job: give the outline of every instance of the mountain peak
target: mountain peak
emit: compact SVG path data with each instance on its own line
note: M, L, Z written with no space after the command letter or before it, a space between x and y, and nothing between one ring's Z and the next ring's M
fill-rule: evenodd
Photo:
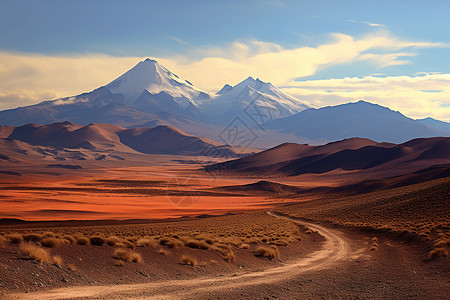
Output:
M197 107L195 100L207 94L197 89L187 81L182 79L175 74L171 72L155 60L148 58L136 65L128 71L104 87L114 94L122 94L126 104L134 104L145 91L153 95L158 94L162 92L174 98L172 99L183 108L191 106Z

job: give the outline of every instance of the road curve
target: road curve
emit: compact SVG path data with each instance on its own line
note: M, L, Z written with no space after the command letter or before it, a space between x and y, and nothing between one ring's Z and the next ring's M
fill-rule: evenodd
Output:
M23 293L10 295L10 299L66 299L95 298L116 299L121 298L134 299L176 299L181 297L186 298L193 294L200 295L219 290L233 290L252 285L260 285L282 281L303 273L328 268L351 256L349 242L343 233L336 229L329 228L309 222L294 219L271 212L267 212L270 216L294 222L316 231L326 239L321 249L312 253L307 256L287 263L281 266L269 268L261 271L217 277L203 277L186 280L178 280L158 281L141 284L129 284L102 286L77 286L43 291L27 294Z

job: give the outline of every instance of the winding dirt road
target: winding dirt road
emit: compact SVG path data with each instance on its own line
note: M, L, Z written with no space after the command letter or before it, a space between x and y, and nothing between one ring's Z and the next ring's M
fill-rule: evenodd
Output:
M213 291L221 291L242 289L247 287L282 282L306 272L325 269L349 258L355 258L355 252L350 251L350 242L343 233L336 229L327 228L316 224L292 219L287 217L268 212L271 216L291 221L305 226L317 232L325 238L322 249L314 252L307 256L294 261L290 261L283 265L255 272L243 273L232 275L196 278L187 280L158 281L141 284L98 286L79 286L49 290L27 294L23 293L11 295L11 299L78 299L82 298L129 299L157 299L200 298L205 297Z

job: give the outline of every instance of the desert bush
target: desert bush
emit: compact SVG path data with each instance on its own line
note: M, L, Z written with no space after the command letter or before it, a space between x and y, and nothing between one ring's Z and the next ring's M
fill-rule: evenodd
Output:
M123 240L122 242L125 246L127 248L134 250L136 247L134 243L127 240Z
M57 255L55 256L54 256L52 260L52 264L56 266L61 267L63 266L63 260L61 256Z
M29 242L38 242L42 239L42 235L38 234L24 234L23 236L23 240Z
M42 263L50 261L50 255L49 251L35 244L29 242L25 242L20 244L20 250L27 255L39 262Z
M181 258L181 263L186 265L190 265L194 267L196 266L198 262L197 263L197 259L189 255L182 255Z
M55 233L51 232L44 232L43 235L43 237L55 237Z
M90 244L90 240L86 237L82 237L84 236L80 237L77 237L77 243L80 245L88 245Z
M370 251L374 251L378 250L378 244L377 243L373 243L371 246Z
M75 265L71 263L70 262L67 266L67 268L71 271L76 271L77 269Z
M437 257L449 257L449 253L446 249L442 248L436 248L432 250L429 253L430 258L433 259Z
M106 239L104 237L96 235L97 236L91 236L89 239L91 245L100 246L104 245L106 243Z
M5 246L6 240L3 236L0 236L0 248L3 248Z
M6 235L7 242L8 240L10 243L19 244L23 241L23 238L21 234L15 233L14 233Z
M238 247L241 249L249 249L250 245L245 243L243 243Z
M40 242L42 246L51 248L60 246L63 241L60 239L53 237L44 237Z
M70 244L74 244L77 243L77 239L74 237L70 235L64 235L63 238L68 241L69 241Z
M162 255L166 255L166 256L170 254L170 252L168 250L161 248L156 252Z
M189 239L184 243L185 245L186 246L192 248L207 250L210 248L210 244L207 243L203 240Z
M106 239L106 244L109 246L116 246L117 243L121 242L121 239L116 236L111 236Z
M275 258L279 258L279 252L278 248L274 245L270 245L272 246L257 246L254 251L255 256L265 257L271 259Z
M136 245L137 247L141 247L148 246L155 247L157 246L157 242L153 239L145 238L141 238L136 241Z
M173 238L161 238L159 242L161 245L166 246L170 248L176 248L184 245L185 244L181 241L177 239Z
M120 248L121 249L117 249L114 251L113 258L114 258L122 260L126 262L133 262L138 263L142 262L142 256L138 253L130 249Z

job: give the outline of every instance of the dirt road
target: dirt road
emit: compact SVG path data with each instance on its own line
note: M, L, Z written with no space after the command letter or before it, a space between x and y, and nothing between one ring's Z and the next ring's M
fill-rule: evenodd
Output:
M143 284L98 286L80 286L50 290L28 294L19 294L11 295L11 299L65 299L96 298L119 299L127 298L136 299L167 299L190 298L208 298L214 292L236 291L242 289L285 281L307 272L326 269L343 260L350 258L354 259L359 251L350 251L349 242L343 233L338 230L324 227L313 223L295 220L269 212L271 216L292 221L308 227L322 235L325 239L322 249L314 252L307 256L294 261L290 261L281 266L271 268L256 272L242 273L224 276L206 277L187 280L158 281Z

